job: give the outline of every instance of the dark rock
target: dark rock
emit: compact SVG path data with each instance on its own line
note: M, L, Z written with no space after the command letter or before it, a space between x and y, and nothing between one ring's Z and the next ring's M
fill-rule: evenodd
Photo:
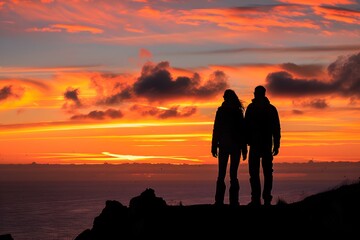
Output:
M166 207L167 205L166 201L162 198L155 195L155 191L150 188L148 188L138 196L135 197L130 200L129 207L135 209L154 209Z
M252 207L244 205L234 207L226 205L220 207L210 204L183 206L169 206L162 198L156 197L154 189L147 189L138 196L131 199L129 209L117 201L107 201L105 208L99 216L95 218L93 229L82 232L75 240L103 240L153 238L160 239L174 239L211 238L218 237L225 238L237 236L244 236L254 238L266 237L271 238L304 238L315 237L328 238L341 237L341 239L350 239L358 234L360 210L360 182L343 186L336 189L309 197L300 202L289 204L282 202L276 205Z
M87 229L85 230L77 236L74 240L88 240L93 239L92 237L92 233L90 229Z
M131 224L129 221L129 217L128 208L117 201L113 200L107 200L105 207L102 211L100 215L95 218L94 221L93 226L91 230L88 229L84 231L75 238L75 240L113 240L122 239L122 237L129 235L129 231Z
M0 240L15 240L13 239L11 234L3 234L5 235L0 235Z

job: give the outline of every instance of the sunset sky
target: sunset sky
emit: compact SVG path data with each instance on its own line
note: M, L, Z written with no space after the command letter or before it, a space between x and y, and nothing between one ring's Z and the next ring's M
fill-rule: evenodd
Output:
M281 0L275 1L239 0L107 0L103 1L87 0L0 0L0 163L115 163L136 162L141 163L216 164L217 160L211 156L210 149L212 129L216 110L221 103L224 89L233 88L246 107L253 97L254 86L265 85L270 100L279 110L282 133L280 152L274 161L281 162L335 161L360 161L360 0Z

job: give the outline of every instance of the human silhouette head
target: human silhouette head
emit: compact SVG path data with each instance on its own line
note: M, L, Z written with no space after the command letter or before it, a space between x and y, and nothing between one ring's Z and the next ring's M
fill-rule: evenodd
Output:
M265 87L264 87L260 85L256 87L255 88L254 94L255 98L261 98L265 97L266 91Z
M238 97L234 90L230 89L226 89L223 96L225 102L229 103L230 104L234 105L238 107L242 107L242 105L239 98Z
M235 92L231 89L226 89L224 93L223 97L225 101L233 101L233 100L238 98Z

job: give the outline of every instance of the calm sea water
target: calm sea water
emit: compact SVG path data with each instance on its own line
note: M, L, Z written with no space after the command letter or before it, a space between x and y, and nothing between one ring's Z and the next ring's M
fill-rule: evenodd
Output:
M177 205L181 203L185 205L202 204L209 204L213 203L215 180L186 181L186 177L184 180L162 181L152 181L147 179L142 181L27 181L0 181L0 235L10 233L15 240L72 240L84 230L92 227L94 218L100 214L105 205L106 200L116 200L127 206L131 198L136 196L149 187L153 188L157 196L162 198L170 205ZM333 175L319 177L316 181L314 177L306 177L300 172L277 174L274 180L274 204L279 198L289 203L301 200L310 195L344 184L342 179ZM240 193L240 204L245 206L250 200L250 192L247 173L243 172L239 174L241 188Z

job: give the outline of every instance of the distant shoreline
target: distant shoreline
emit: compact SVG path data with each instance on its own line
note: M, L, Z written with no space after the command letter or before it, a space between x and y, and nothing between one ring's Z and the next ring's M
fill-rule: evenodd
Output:
M29 163L0 163L0 166L4 166L9 165L13 166L28 165L36 165L57 166L59 165L64 166L68 166L66 165L75 166L95 166L110 165L114 166L123 165L161 165L182 166L208 166L217 165L216 163L210 164L202 164L196 163L192 164L186 163L181 163L177 164L171 163L144 163L138 162L128 163L130 162L124 163L111 163L107 162L103 163L42 163L33 162ZM350 164L354 163L356 164L360 163L360 160L356 161L320 161L310 160L306 162L281 162L275 161L272 163L277 164L322 164L335 163L335 164L339 163ZM241 164L247 164L247 161L242 161Z
M185 164L176 165L174 164L159 164L137 163L129 164L125 164L59 164L0 164L0 182L17 181L113 181L122 180L141 181L145 180L162 181L212 181L216 178L217 172L217 164L203 164L199 165ZM274 175L275 181L282 180L287 180L291 181L295 179L307 181L320 181L326 179L332 179L337 181L356 180L360 179L360 161L358 162L319 162L297 163L278 163L274 162ZM239 169L239 179L246 182L248 178L248 169L247 165L241 163Z

